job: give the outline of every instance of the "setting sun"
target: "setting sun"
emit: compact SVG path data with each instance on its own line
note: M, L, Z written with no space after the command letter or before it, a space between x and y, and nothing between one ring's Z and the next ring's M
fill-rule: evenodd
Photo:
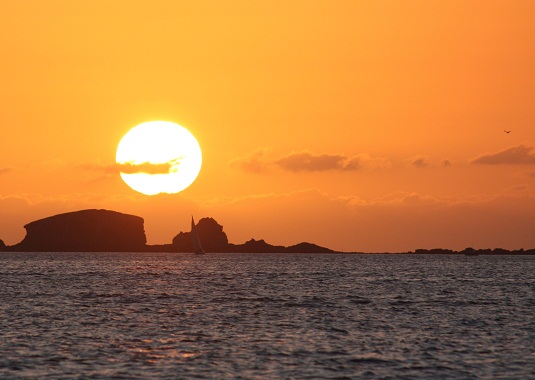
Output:
M194 136L185 128L175 123L164 121L153 121L143 123L133 128L121 139L116 152L116 162L120 167L121 177L128 186L141 193L148 195L153 195L161 193L178 193L192 184L197 177L202 163L202 155L200 147Z

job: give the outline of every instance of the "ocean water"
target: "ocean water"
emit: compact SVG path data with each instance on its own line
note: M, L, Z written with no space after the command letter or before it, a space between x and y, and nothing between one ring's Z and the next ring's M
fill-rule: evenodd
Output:
M209 254L205 255L142 253L2 253L0 258L0 378L107 379L185 378L190 379L331 379L496 379L535 379L535 256L477 256L252 254Z

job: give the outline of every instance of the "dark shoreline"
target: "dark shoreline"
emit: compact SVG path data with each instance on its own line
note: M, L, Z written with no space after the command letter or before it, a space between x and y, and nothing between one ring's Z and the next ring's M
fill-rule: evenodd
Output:
M88 209L55 215L29 223L23 227L28 231L22 242L8 247L0 239L0 252L149 252L172 253L191 253L193 248L191 232L179 232L172 240L170 244L149 245L145 235L143 218L110 210L96 209ZM251 239L242 244L234 244L229 242L222 225L218 224L213 218L204 217L196 225L196 232L206 253L275 253L286 254L290 253L307 254L364 254L371 255L378 254L401 255L409 254L430 255L463 255L468 256L491 255L535 255L535 249L508 250L500 248L475 249L471 247L458 251L443 248L423 249L401 252L345 252L337 251L308 242L303 242L289 246L272 245L263 240Z
M283 255L287 254L320 255L384 255L396 256L415 255L424 256L422 255L433 256L445 255L454 256L511 256L535 256L535 249L523 250L516 250L510 251L501 249L497 250L486 249L476 250L477 253L468 254L463 251L441 250L438 253L436 249L425 250L427 249L419 249L414 251L400 252L342 252L338 251L320 252L292 252L270 251L257 252L247 251L232 251L208 252L206 253L219 255L234 254L253 254L257 255L268 254L278 254ZM155 249L155 246L148 246L147 250L119 251L92 251L88 250L72 251L29 250L28 251L18 250L12 250L7 247L3 251L0 247L0 254L5 253L10 253L14 254L21 253L148 253L171 254L175 253L184 254L192 254L192 252L186 251L178 251Z

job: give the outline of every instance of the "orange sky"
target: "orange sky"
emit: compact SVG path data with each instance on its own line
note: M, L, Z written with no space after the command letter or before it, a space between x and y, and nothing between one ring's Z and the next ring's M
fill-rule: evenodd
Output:
M401 251L419 248L535 248L535 4L532 0L338 1L117 1L0 1L0 103L2 139L0 165L0 237L7 244L16 244L25 235L24 223L54 214L88 208L105 208L143 216L149 243L169 243L176 232L189 230L189 216L213 216L222 226L233 244L254 238L285 245L306 241L345 251ZM124 184L114 166L116 147L121 137L132 127L148 120L169 120L185 126L197 137L203 151L203 167L195 184L179 194L148 197L137 193Z

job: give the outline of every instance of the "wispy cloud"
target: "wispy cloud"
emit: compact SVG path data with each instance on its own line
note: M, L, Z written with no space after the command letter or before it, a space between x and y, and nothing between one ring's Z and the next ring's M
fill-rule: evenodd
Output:
M173 172L174 168L175 162L169 162L157 164L146 162L140 164L126 163L116 164L121 172L127 174L145 173L146 174L167 174Z
M245 157L236 158L229 163L229 167L257 174L264 173L268 171L269 162L265 159L270 150L269 148L263 148L265 149L260 149Z
M439 161L429 156L425 155L416 155L407 159L405 162L410 166L417 169L430 168L435 168L439 167L443 168L450 167L452 164L449 159L443 159Z
M268 158L270 149L262 149L254 152L248 156L235 159L230 162L229 166L233 168L257 174L269 172L271 169L276 168L295 173L302 172L318 172L331 171L348 172L366 168L367 169L390 166L389 160L382 158L373 158L365 154L351 156L343 154L331 154L327 153L317 154L308 151L294 152L272 159Z
M495 153L490 154L482 155L474 159L471 163L477 164L500 165L531 165L535 164L535 153L533 153L533 147L525 145L521 145L509 148L505 150Z
M128 162L126 163L119 163L108 165L89 163L84 164L80 166L83 169L109 174L116 174L120 173L131 174L139 173L152 174L167 174L176 171L176 165L180 163L178 159L176 160L159 164L155 164L148 162L137 164Z
M285 170L296 172L330 171L328 170L341 171L351 171L359 169L360 164L358 159L339 154L322 154L316 155L309 152L299 152L290 154L275 161L275 164Z
M430 164L427 157L419 156L412 159L411 165L415 167L416 168L424 168L429 166Z

